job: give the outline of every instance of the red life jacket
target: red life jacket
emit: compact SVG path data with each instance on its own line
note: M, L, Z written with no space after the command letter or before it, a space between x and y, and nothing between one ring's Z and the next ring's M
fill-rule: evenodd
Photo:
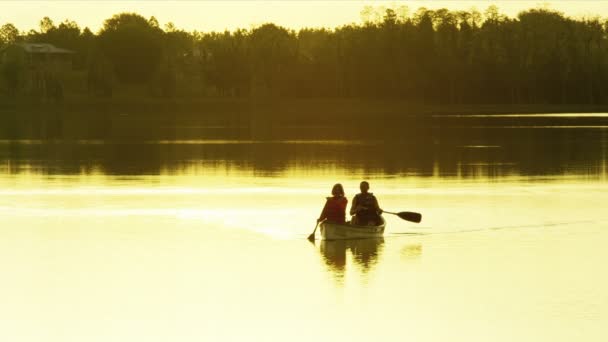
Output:
M338 223L345 223L345 213L348 200L344 197L328 197L322 213L320 219L325 219L328 221Z

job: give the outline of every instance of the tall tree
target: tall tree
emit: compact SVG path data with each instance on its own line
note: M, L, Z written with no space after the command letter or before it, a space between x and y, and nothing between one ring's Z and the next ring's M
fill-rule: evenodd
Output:
M19 31L13 24L9 23L7 23L0 27L0 44L11 44L16 42L19 38Z
M251 64L253 88L263 92L268 92L272 95L279 95L281 91L281 86L287 84L288 69L296 61L297 43L295 34L291 31L273 24L266 24L251 30L250 41Z
M106 20L99 34L100 48L114 67L116 75L120 81L127 83L139 83L148 82L158 67L162 56L163 33L155 19L147 20L143 17L134 13L123 13Z

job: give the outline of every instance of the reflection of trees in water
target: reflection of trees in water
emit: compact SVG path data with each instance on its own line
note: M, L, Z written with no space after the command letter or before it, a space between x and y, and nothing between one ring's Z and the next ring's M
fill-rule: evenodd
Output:
M509 130L505 129L485 130L442 131L433 143L412 137L381 143L375 140L367 141L356 141L352 144L329 143L242 142L234 141L214 143L202 140L198 143L163 143L135 141L121 141L82 143L72 140L39 141L35 143L8 141L0 142L0 162L16 165L15 172L19 172L19 165L39 173L60 174L77 174L94 169L107 174L122 175L196 172L202 168L225 168L227 172L246 172L258 175L275 175L295 169L299 171L329 168L341 168L369 173L397 174L412 173L424 176L457 176L465 178L486 177L498 177L506 175L552 175L581 172L592 174L605 172L604 168L606 135L600 130L575 131L563 129L535 130Z
M346 269L347 251L349 251L355 264L359 265L364 273L368 272L378 261L383 249L384 239L381 238L377 239L338 240L330 241L321 240L320 244L320 251L324 260L332 272L334 272L338 275L342 276Z
M7 161L14 165L24 164L42 173L80 173L84 170L95 169L108 174L141 174L180 173L193 166L222 167L239 172L252 172L257 175L276 175L291 169L310 170L336 167L368 173L398 174L413 173L424 176L497 177L508 175L526 176L560 174L578 171L591 174L604 172L606 133L601 129L506 128L512 126L565 124L570 125L607 125L607 117L554 118L540 117L431 117L391 118L386 121L367 117L363 122L345 116L339 125L333 117L322 125L308 126L305 117L280 116L274 112L269 114L273 127L270 138L262 137L256 140L248 129L249 114L245 112L245 104L238 104L227 113L219 111L202 116L145 114L122 115L118 114L80 116L70 113L45 114L6 112L0 113L0 139L43 139L34 144L0 143L0 162ZM334 143L318 143L314 139L331 139ZM79 143L80 139L88 139L96 143ZM335 139L344 139L352 143L341 143Z

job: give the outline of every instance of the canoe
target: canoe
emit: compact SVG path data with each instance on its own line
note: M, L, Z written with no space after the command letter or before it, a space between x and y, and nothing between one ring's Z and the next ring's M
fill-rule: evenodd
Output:
M341 224L328 222L326 221L321 223L320 229L321 236L323 240L331 240L354 239L377 238L382 237L386 226L386 222L382 216L380 216L381 220L380 224L375 226L361 225L352 225L349 223Z

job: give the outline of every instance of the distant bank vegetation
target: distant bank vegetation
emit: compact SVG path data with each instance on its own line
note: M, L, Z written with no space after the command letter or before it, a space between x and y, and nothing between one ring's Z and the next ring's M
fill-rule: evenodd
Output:
M310 28L294 31L272 24L229 32L187 32L170 23L161 27L154 17L147 19L135 13L120 13L106 20L97 34L69 20L57 24L45 17L37 30L22 32L9 22L0 27L0 98L37 98L52 101L103 97L126 98L158 97L175 98L356 98L395 99L421 104L608 104L608 21L598 18L574 19L552 10L541 8L526 10L513 19L503 15L492 5L485 12L418 9L413 13L404 8L364 8L361 22L332 29Z

